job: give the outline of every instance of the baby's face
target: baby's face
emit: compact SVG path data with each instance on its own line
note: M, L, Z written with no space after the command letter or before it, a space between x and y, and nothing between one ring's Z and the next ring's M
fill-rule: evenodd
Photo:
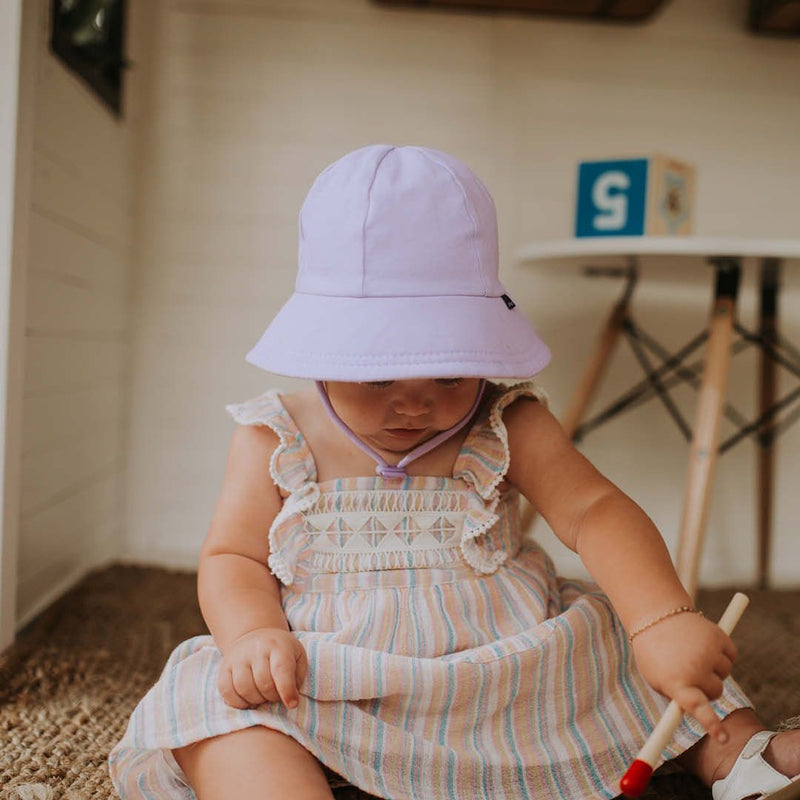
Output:
M346 382L326 382L330 402L339 416L358 437L375 448L398 453L407 452L438 433L451 427L469 411L478 393L480 381L476 378L453 378L449 379L419 379L362 383Z

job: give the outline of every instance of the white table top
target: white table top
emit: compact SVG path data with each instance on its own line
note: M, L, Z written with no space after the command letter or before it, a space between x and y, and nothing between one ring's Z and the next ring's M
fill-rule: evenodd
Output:
M593 237L538 241L521 248L517 253L517 259L524 262L583 256L656 255L718 256L800 258L800 239L766 239L723 237L670 236L625 236L621 237Z

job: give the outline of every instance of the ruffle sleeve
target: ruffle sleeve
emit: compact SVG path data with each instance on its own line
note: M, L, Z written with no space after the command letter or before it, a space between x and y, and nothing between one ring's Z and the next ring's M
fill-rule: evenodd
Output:
M548 406L549 400L543 389L527 381L509 388L497 387L495 394L484 408L465 441L454 468L454 477L464 480L471 489L472 493L461 537L460 548L463 557L478 574L494 573L509 556L506 531L499 530L498 504L501 500L501 485L507 473L510 461L507 431L502 416L504 410L520 397L530 397Z
M304 526L303 512L314 506L319 497L315 462L305 439L281 401L279 392L271 390L259 396L241 403L226 405L226 409L237 423L244 425L265 425L271 428L279 438L279 445L274 450L270 459L269 470L272 480L287 496L280 511L273 521L269 531L269 566L274 575L285 585L293 583L297 561L308 546Z

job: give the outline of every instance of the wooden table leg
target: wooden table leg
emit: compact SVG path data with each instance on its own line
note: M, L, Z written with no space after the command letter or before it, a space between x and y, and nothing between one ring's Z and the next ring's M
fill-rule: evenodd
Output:
M716 283L705 362L693 432L676 559L677 572L689 594L694 597L696 592L698 571L710 503L713 476L718 450L720 420L727 387L736 303L741 268L739 260L734 258L716 258L711 260L716 269Z
M773 496L774 452L773 448L775 421L773 417L767 421L758 433L758 540L757 585L759 589L767 589L771 544ZM763 342L774 347L776 343L777 295L778 297L780 263L778 259L769 258L762 261L760 276L760 307L759 334ZM765 414L773 405L775 400L776 380L775 362L763 345L760 349L759 415Z
M562 422L563 429L572 440L585 411L595 394L618 341L628 316L629 300L630 295L627 291L622 299L618 301L605 321L591 357L578 384ZM521 515L521 531L529 531L536 517L536 511L531 505L526 503Z

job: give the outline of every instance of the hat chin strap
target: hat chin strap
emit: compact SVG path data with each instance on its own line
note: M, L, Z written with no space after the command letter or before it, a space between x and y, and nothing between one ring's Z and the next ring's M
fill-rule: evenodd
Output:
M481 379L478 392L472 405L466 414L452 426L419 445L406 455L395 465L390 465L379 454L360 439L356 435L339 416L333 408L323 381L315 382L325 408L331 418L353 443L377 463L376 473L385 478L404 478L408 477L405 467L410 463L430 451L462 429L471 419L477 409L485 391L486 379Z

